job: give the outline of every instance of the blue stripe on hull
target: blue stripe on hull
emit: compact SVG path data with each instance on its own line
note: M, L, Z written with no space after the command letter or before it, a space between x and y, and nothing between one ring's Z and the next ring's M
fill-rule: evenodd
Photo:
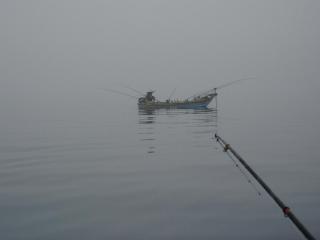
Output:
M208 105L208 103L200 103L196 104L189 104L181 105L177 105L176 108L187 109L203 108L206 108Z

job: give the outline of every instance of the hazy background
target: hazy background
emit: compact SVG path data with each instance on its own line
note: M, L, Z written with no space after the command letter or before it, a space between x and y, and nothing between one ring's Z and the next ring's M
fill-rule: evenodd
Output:
M0 16L1 32L1 54L0 63L1 81L0 108L2 115L2 128L14 121L32 121L40 117L71 118L99 118L99 112L132 103L126 99L96 90L103 87L118 88L117 83L129 85L143 91L156 88L158 97L167 98L174 87L178 87L175 96L186 97L196 92L210 88L232 80L250 76L257 76L256 80L221 91L221 107L234 116L239 116L239 111L252 117L289 114L293 117L309 115L306 124L310 126L319 122L320 110L318 105L320 85L319 76L319 63L320 53L319 42L320 32L318 14L320 5L315 1L128 1L38 1L1 1ZM117 105L107 103L116 99ZM249 110L254 106L260 106L254 111Z
M318 229L320 193L319 183L320 167L319 159L320 115L320 38L319 17L320 3L316 1L94 1L31 1L0 0L0 155L2 164L0 208L7 213L1 215L0 228L6 239L18 239L19 226L14 225L18 218L28 218L30 207L25 215L20 210L24 193L48 174L58 174L62 179L69 175L68 171L60 174L64 157L90 159L130 159L132 151L139 152L141 146L129 143L136 140L139 131L132 130L140 124L135 100L99 90L104 87L129 92L120 85L128 85L142 91L156 88L156 95L161 99L166 99L174 87L178 87L174 97L186 97L195 93L239 78L255 76L256 78L219 91L219 133L259 169L280 195L294 207L315 233L320 234ZM190 115L174 118L175 127L171 128L165 113L160 116L168 128L162 129L162 136L169 158L185 158L192 162L193 158L183 151L175 150L174 143L188 137L184 123L190 121ZM143 229L133 227L129 224L119 225L119 232L88 227L86 222L76 224L81 229L87 225L87 233L96 232L96 238L107 236L114 238L138 237L177 239L185 230L176 230L164 237L154 229L154 235L144 235ZM228 219L219 234L208 231L202 236L197 230L187 227L190 238L233 238L256 239L257 235L249 235L253 227L259 236L264 226L274 222L274 218L245 230L241 229L236 237L228 234L240 221L246 227L246 221L229 213L233 226L228 226ZM53 146L61 161L54 161L57 173L46 167L43 176L33 177L33 172L26 173L23 165L13 171L10 161L19 157L19 163L37 160L46 159ZM292 239L301 236L297 233L280 225L272 236ZM209 143L201 152L203 158L209 161L213 153L209 152L210 138L208 133L201 141ZM46 239L50 236L68 238L64 231L55 236L53 231L38 236ZM225 188L233 191L239 178L238 174ZM35 226L57 226L53 222L40 220ZM162 161L161 151L155 151L153 161ZM268 198L253 211L258 211L270 202ZM31 195L30 204L42 213L34 202L36 195ZM31 230L23 239L36 239ZM62 154L68 144L76 147L66 153ZM80 153L84 148L90 150L84 158ZM90 199L96 192L84 194ZM278 214L278 209L270 203L271 208ZM118 215L114 213L110 218L110 223ZM92 146L103 152L90 151ZM28 177L17 180L24 172ZM221 152L215 156L227 159ZM163 201L157 200L157 206L162 206ZM75 202L83 200L84 206L86 200L74 198ZM168 170L171 163L164 161ZM285 222L279 213L279 222ZM22 185L30 180L30 186ZM16 205L8 207L16 199ZM243 191L250 188L244 184ZM271 236L265 233L260 238ZM206 190L210 191L212 181ZM148 174L143 180L149 181ZM139 154L134 159L142 159ZM43 189L51 189L44 184ZM80 188L79 194L86 191ZM229 207L222 204L221 209ZM211 209L205 206L207 213ZM56 186L64 185L63 181Z

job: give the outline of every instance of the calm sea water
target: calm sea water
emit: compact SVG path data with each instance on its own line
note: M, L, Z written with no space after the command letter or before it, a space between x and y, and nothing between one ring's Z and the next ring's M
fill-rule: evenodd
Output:
M316 236L320 236L319 222L320 216L320 178L317 134L312 130L314 126L306 125L297 118L280 119L269 115L253 118L248 113L235 116L219 110L217 115L216 109L198 110L169 110L139 111L135 104L118 108L100 109L93 118L83 110L75 109L80 114L59 114L54 118L54 109L45 110L51 114L44 115L34 110L22 119L16 118L1 129L0 194L0 238L8 240L23 239L155 239L304 239L301 235L267 195L256 185L257 190L262 192L261 197L212 138L215 130L240 153Z

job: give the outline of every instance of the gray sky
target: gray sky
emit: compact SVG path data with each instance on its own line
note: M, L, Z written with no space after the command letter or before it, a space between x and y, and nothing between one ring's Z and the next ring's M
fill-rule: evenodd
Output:
M301 105L311 105L318 108L320 84L319 77L320 49L319 45L320 39L319 17L320 3L316 1L257 1L253 0L233 1L86 1L75 0L59 1L29 1L3 0L0 4L0 52L0 65L1 109L10 111L11 107L38 104L53 105L60 103L56 96L86 101L95 97L97 93L96 88L106 87L117 88L117 83L127 84L141 90L156 89L159 96L166 99L174 87L178 88L176 95L184 97L231 80L249 76L257 76L256 80L224 90L225 102L235 102L240 96L250 103L254 99L257 103L275 106L273 101L287 103L303 96L304 101ZM270 93L273 97L270 103Z

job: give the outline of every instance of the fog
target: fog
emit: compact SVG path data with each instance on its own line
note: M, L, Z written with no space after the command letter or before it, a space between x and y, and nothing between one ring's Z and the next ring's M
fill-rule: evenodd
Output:
M235 80L248 77L254 78L219 90L220 132L240 146L248 153L252 144L261 149L265 147L271 151L271 143L263 139L264 134L283 129L293 130L295 138L301 137L301 148L307 148L304 156L316 162L319 157L318 153L320 132L319 124L320 120L320 44L320 1L279 0L263 1L248 0L236 1L183 1L151 0L123 1L74 0L36 1L1 0L0 5L0 128L2 136L0 143L7 144L6 134L38 128L40 121L96 121L107 113L106 123L116 122L130 114L125 109L129 107L136 108L136 100L101 90L109 88L135 95L136 93L122 86L129 86L144 92L153 89L158 99L166 99L176 87L174 98L184 98L201 91ZM314 182L310 188L314 190L319 187ZM240 137L251 136L242 143ZM286 150L292 151L288 143Z
M122 85L133 87L143 92L151 89L156 90L156 96L161 99L166 99L175 87L177 89L174 97L183 98L203 90L234 80L246 77L255 77L255 79L220 90L220 104L222 111L228 111L227 116L234 117L247 114L251 117L266 116L267 112L277 116L288 115L292 118L299 116L313 126L320 121L319 95L320 87L320 55L319 2L313 1L149 1L1 1L0 12L1 55L0 60L0 110L2 114L1 128L6 127L16 120L33 120L41 115L58 118L98 117L101 109L112 110L129 104L136 105L136 100L101 91L100 88L111 88L133 94Z

